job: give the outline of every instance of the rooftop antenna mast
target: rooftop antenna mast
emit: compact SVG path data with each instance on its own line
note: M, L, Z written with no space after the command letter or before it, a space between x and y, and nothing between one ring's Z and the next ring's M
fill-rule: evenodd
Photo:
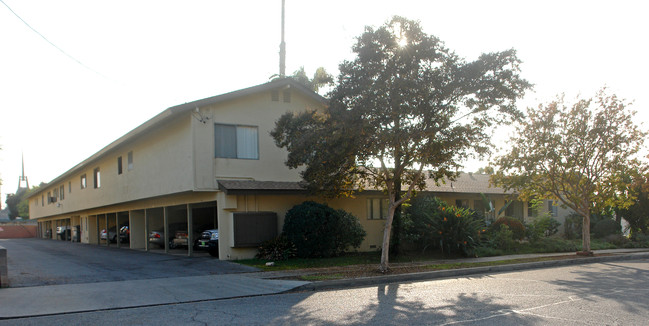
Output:
M280 53L279 74L280 78L286 77L285 76L285 64L286 50L286 46L284 38L285 24L285 0L282 0L281 26L281 34Z

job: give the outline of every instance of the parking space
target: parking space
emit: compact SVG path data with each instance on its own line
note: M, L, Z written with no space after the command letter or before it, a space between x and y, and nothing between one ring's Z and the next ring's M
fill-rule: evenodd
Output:
M198 252L192 257L187 257L186 250L176 249L167 254L161 249L159 254L137 250L87 244L31 238L32 239L12 239L0 240L0 245L7 248L9 280L12 287L22 287L61 284L72 284L177 277L252 272L254 268L212 258L208 254Z

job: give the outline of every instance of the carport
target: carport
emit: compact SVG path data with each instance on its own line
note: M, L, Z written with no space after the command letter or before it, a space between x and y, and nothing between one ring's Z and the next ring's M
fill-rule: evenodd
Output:
M191 257L194 254L193 245L195 241L204 230L218 228L218 223L216 206L216 202L209 202L205 203L197 203L153 208L144 210L144 224L147 236L145 247L147 251L164 251L165 253L186 254Z

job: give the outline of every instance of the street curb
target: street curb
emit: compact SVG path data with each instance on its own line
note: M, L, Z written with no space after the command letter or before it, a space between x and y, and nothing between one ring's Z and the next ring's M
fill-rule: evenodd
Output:
M609 256L595 257L587 257L571 259L555 260L504 265L466 268L404 274L357 278L353 279L344 279L312 282L284 292L287 293L309 291L319 291L352 288L383 284L394 283L423 281L462 276L535 269L565 266L629 260L649 258L649 252L641 252L643 253L615 254Z

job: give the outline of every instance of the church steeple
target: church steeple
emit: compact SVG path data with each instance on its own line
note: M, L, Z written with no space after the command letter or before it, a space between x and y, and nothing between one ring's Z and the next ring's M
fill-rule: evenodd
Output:
M29 187L28 179L25 175L24 166L24 153L22 156L22 173L20 177L19 175L18 190L24 189L27 189L28 191ZM18 192L19 191L15 192L18 193Z

